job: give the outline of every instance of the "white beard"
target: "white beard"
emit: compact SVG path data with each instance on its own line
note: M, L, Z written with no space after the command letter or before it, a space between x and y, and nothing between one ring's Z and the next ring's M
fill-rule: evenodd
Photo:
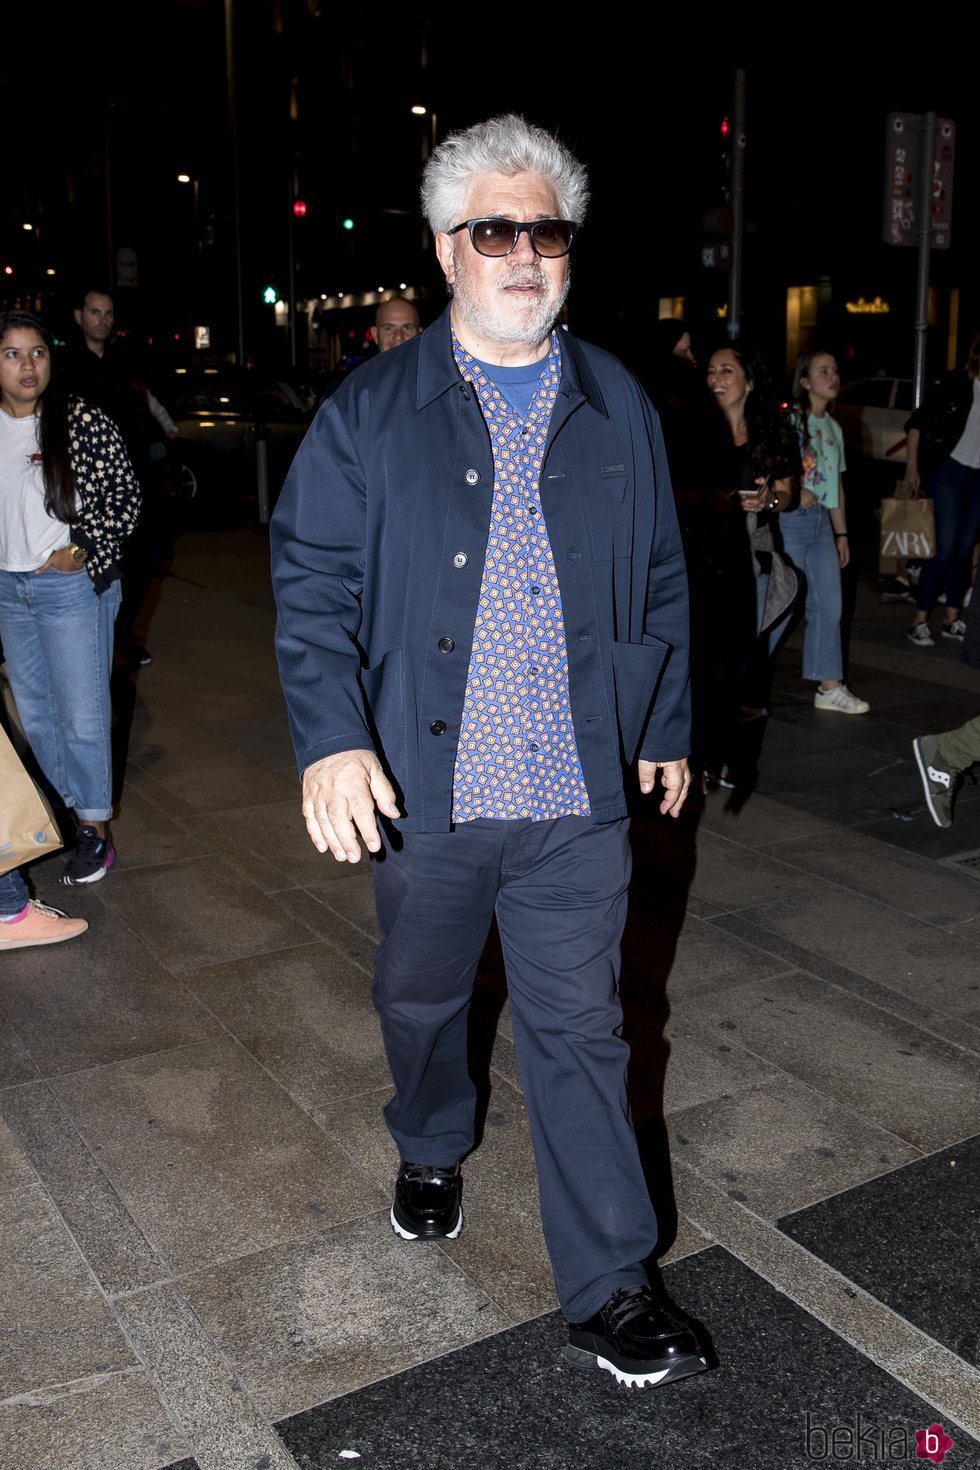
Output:
M544 286L545 296L531 298L518 304L514 298L504 297L510 304L508 311L494 309L496 304L491 294L490 300L483 299L469 287L469 273L454 251L455 279L453 285L453 307L458 319L484 340L502 344L538 345L546 339L567 297L570 284L570 274L567 270L561 287L555 288L540 266L516 266L510 274L500 277L489 290L493 293L501 293L510 285L531 284Z

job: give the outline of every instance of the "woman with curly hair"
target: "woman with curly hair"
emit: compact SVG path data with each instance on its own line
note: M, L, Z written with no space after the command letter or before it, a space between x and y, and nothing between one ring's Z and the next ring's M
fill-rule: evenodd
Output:
M77 818L78 832L61 880L66 885L100 881L116 857L108 830L112 797L109 682L114 622L120 599L119 564L124 542L135 526L140 506L139 488L116 426L100 410L65 394L54 361L50 334L38 318L24 311L0 312L0 637L18 713L42 772ZM35 923L22 876L15 873L0 901L0 918L10 919L15 901L14 923ZM58 919L42 927L58 938Z

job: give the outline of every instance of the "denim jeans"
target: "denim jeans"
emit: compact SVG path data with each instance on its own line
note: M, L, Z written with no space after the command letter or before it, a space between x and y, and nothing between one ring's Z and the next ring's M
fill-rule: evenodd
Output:
M562 1309L572 1322L589 1318L615 1290L646 1284L643 1262L653 1250L658 1229L642 1170L626 1095L627 1046L619 997L620 950L631 867L626 820L598 823L576 816L542 821L485 819L459 823L451 833L405 833L372 866L381 943L376 952L373 994L397 1095L384 1109L388 1127L403 1158L453 1162L474 1147L477 1094L467 1063L468 1017L477 965L495 913L505 958L516 1055L538 1168L541 1216Z
M24 729L43 774L81 821L106 821L111 815L112 800L110 678L114 622L121 595L118 581L98 597L86 572L62 573L50 570L41 574L0 571L0 632L9 680Z
M29 893L20 869L16 868L0 875L0 919L7 919L15 916L23 910L29 899Z
M781 514L779 520L785 554L800 573L805 586L803 679L813 681L839 681L843 675L840 629L842 609L841 574L833 528L827 508L819 505ZM770 634L770 649L774 649L787 631L787 622L781 622Z
M980 470L963 465L950 456L931 476L928 483L928 492L933 501L936 531L936 557L923 563L917 595L917 610L929 613L945 582L947 608L960 609L970 579L972 550L980 534Z

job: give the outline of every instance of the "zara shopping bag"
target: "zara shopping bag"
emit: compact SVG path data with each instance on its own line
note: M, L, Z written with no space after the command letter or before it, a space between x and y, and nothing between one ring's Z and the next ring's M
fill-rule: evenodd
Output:
M880 570L883 574L896 571L895 561L913 560L920 561L933 558L936 553L936 539L932 499L909 499L887 498L882 500L880 514Z

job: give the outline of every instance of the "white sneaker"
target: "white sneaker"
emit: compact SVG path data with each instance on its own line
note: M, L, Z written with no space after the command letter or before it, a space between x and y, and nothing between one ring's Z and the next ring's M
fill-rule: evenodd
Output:
M814 699L815 708L851 715L863 714L871 710L868 702L859 698L852 693L844 683L826 691L817 690Z
M911 624L907 632L907 638L914 644L924 647L934 647L934 641L928 622Z
M941 636L947 639L962 642L965 636L966 630L966 624L964 620L960 619L956 619L952 621L943 623L941 631Z

